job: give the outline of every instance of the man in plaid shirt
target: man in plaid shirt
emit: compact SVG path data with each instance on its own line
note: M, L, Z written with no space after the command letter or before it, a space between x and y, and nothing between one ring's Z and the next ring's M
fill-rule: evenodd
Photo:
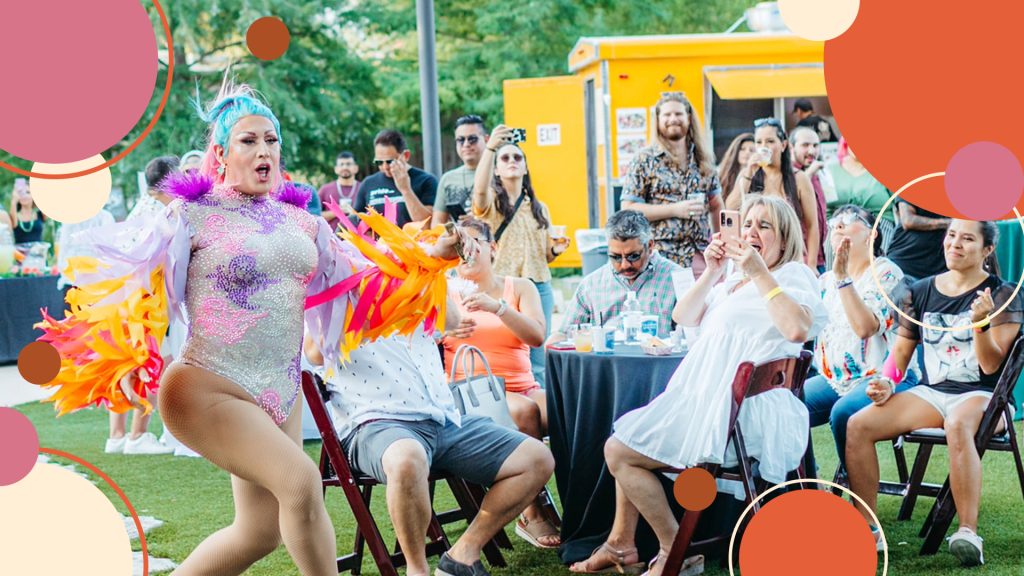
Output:
M657 315L659 319L659 334L668 334L671 330L671 315L676 302L671 273L682 268L655 251L650 223L639 211L621 210L608 219L607 225L609 263L585 277L568 306L564 320L558 332L552 334L547 342L554 343L563 341L570 325L585 323L596 324L599 320L606 323L619 316L630 291L635 291L645 314Z

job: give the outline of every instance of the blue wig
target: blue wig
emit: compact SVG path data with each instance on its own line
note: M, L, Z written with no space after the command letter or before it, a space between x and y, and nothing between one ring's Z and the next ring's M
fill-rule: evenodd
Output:
M230 132L235 123L242 118L251 115L259 115L268 118L273 124L280 139L281 133L279 121L270 108L260 100L252 89L248 85L243 84L236 87L226 83L215 103L204 111L199 102L198 93L194 104L201 118L210 125L210 144L222 146L226 155L228 149Z

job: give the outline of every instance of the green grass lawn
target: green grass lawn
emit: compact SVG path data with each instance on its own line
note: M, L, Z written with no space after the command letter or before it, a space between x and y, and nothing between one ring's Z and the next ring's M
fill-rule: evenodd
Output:
M107 431L107 413L96 410L82 411L56 420L50 404L18 407L36 424L41 446L65 450L96 465L120 485L140 515L153 515L166 523L148 535L149 553L181 562L202 539L232 521L233 511L228 475L204 460L163 456L129 457L102 453ZM955 559L943 550L935 556L918 557L921 540L916 536L932 500L921 498L911 522L896 522L899 499L881 496L879 515L890 544L890 575L974 574L1020 576L1024 558L1024 533L1021 521L1024 503L1009 453L989 453L984 460L984 482L979 532L985 540L986 566L971 570L960 569ZM552 551L536 550L518 538L507 528L516 550L504 554L511 567L492 571L495 576L512 575L569 574ZM337 533L339 550L350 550L355 526L341 491L332 489L327 494L327 505ZM283 548L253 566L247 574L258 576L278 576L299 574ZM837 464L830 431L823 426L815 430L814 441L822 475L830 477ZM935 449L927 480L942 483L947 465L944 449ZM373 510L389 543L393 541L382 491L374 497ZM896 478L891 448L887 444L879 446L883 478ZM446 488L438 490L438 509L455 506ZM729 574L714 560L709 560L705 574L723 576ZM378 575L378 571L367 553L363 574ZM318 458L320 444L312 441L304 446L311 457ZM105 490L120 511L127 512L112 491ZM452 529L449 534L454 539L462 529ZM159 431L159 421L151 427ZM913 448L907 454L912 462Z

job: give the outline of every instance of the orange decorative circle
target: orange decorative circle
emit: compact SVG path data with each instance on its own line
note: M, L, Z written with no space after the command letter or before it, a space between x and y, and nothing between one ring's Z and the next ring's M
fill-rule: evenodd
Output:
M17 364L19 372L26 381L36 385L45 385L52 381L59 373L61 366L61 358L58 350L51 344L47 342L36 341L24 346L18 355Z
M956 332L984 326L1009 306L1016 298L1024 282L1024 273L1018 280L1015 288L1004 304L995 310L982 320L967 325L948 327L936 326L924 323L912 317L894 303L882 285L875 266L875 257L872 251L869 255L869 268L880 293L887 303L891 307L902 317L922 328L943 332ZM886 200L878 213L885 213L893 201L897 198L906 190L919 182L938 177L944 176L945 172L936 172L919 177L904 185ZM1024 234L1024 219L1015 206L1013 210ZM878 224L882 218L877 218L872 228L872 238L878 233Z
M683 470L677 477L673 486L673 493L676 500L686 511L701 511L709 507L713 502L717 493L717 485L713 476L703 468L696 467Z
M873 1L861 1L856 19L845 33L824 43L824 73L829 101L835 120L856 156L876 179L892 191L916 176L932 170L936 163L946 164L961 148L974 142L991 141L1007 147L1019 160L1024 158L1024 144L1020 137L1024 124L1024 116L1014 112L1000 114L996 111L1016 110L1024 84L1024 76L1011 72L1003 55L1020 32L1020 23L1024 17L1024 2L998 2L964 7L952 3L927 0ZM926 182L905 196L915 205L946 216L970 217L957 209L940 179ZM982 109L993 112L982 121L971 104L983 102ZM870 81L864 81L865 63L870 63ZM1001 218L1013 216L1008 206Z
M134 522L139 536L141 549L143 568L143 576L149 576L148 547L146 537L139 517L135 509L123 491L110 477L97 467L91 463L75 455L59 450L42 447L40 452L63 458L70 460L87 468L105 481L115 492L125 504Z
M0 167L26 177L57 180L75 178L92 174L115 165L123 159L146 139L161 117L169 97L174 73L174 46L171 32L167 18L158 0L153 0L161 21L167 40L168 63L167 78L160 103L152 119L143 131L125 150L103 163L87 169L67 174L50 174L30 171L22 169L0 160Z
M267 16L258 19L251 24L246 33L246 44L252 54L257 58L266 61L278 59L287 51L290 43L290 33L285 23L279 17Z
M742 574L750 576L785 573L799 576L824 573L851 576L869 573L874 574L877 567L877 557L874 568L868 572L846 572L845 557L840 555L847 553L840 536L837 540L840 546L828 548L829 557L818 561L813 565L794 565L793 559L807 559L809 563L814 560L812 547L804 545L803 536L835 530L831 522L838 522L844 533L856 534L854 519L859 518L862 523L863 519L850 504L830 493L819 490L802 490L777 497L788 510L774 516L768 523L774 523L774 531L788 538L773 546L777 547L791 541L793 548L789 552L784 570L779 570L779 566L742 565L744 547L749 545L746 534L740 549ZM868 510L874 524L878 527L883 544L883 561L882 576L887 576L888 566L888 546L883 529L874 511L870 510L861 498L850 490L831 481L815 479L797 479L778 484L759 495L758 500L789 486L814 483L836 489L850 496ZM755 506L751 501L740 516L729 540L728 563L730 576L736 576L733 559L737 533L745 518ZM836 499L831 504L841 503L849 508L845 511L835 506L825 508L820 505L827 501L816 496L799 496L801 493L817 493ZM755 518L760 515L773 504L768 503ZM856 518L844 515L850 510L856 514ZM798 496L786 500L782 499L793 494ZM823 520L830 522L824 526L819 523ZM793 515L799 516L799 520L794 520ZM800 527L809 528L805 533ZM871 555L876 554L872 545ZM857 524L862 529L866 527L861 524ZM773 553L784 552L776 549Z

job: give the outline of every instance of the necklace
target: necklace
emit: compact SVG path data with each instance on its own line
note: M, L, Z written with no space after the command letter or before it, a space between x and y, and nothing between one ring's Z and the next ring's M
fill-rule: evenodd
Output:
M34 208L32 214L32 219L28 223L28 228L25 227L25 222L18 218L18 225L20 230L25 233L29 233L34 227L36 221Z

